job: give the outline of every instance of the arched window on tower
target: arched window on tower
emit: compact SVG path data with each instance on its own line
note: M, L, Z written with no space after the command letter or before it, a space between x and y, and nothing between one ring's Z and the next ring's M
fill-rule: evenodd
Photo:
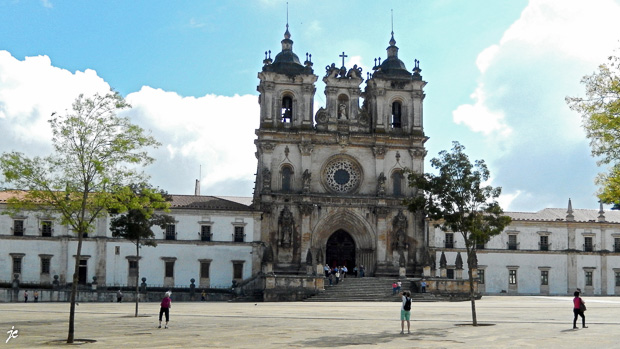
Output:
M401 128L402 107L401 103L398 101L396 101L392 103L392 109L391 122L392 128Z
M400 171L394 171L392 175L393 192L393 196L402 196L402 185L403 173Z
M291 191L292 183L292 178L293 172L290 166L283 166L281 172L282 180L282 184L281 188L283 192L289 192Z
M282 99L281 114L282 122L285 123L290 123L292 119L293 111L293 101L291 97L289 96L284 96Z

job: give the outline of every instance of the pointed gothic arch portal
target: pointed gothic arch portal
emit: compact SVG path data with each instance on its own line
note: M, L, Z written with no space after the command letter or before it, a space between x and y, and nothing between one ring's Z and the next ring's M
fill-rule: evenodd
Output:
M326 262L330 267L341 266L346 266L350 273L356 265L356 245L351 235L344 230L340 229L332 234L327 241L326 248Z

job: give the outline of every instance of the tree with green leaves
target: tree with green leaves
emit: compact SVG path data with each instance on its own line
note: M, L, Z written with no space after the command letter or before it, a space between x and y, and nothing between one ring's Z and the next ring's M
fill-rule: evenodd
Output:
M77 248L71 288L69 326L67 343L74 343L75 310L79 265L84 234L93 231L97 219L107 214L109 208L121 212L128 209L112 195L116 190L129 183L143 182L146 176L138 169L154 161L144 148L159 146L158 142L141 128L131 123L128 118L118 116L117 112L130 107L121 95L113 91L104 95L96 94L92 97L78 96L70 109L62 115L54 113L49 121L52 131L53 154L43 157L30 157L18 152L3 153L0 157L0 170L4 178L5 186L17 192L8 202L8 211L13 213L25 210L49 210L57 213L61 224L66 225L77 235Z
M110 228L113 237L126 239L132 242L136 247L136 253L135 260L136 264L135 287L135 317L138 317L139 303L139 272L140 248L143 246L157 246L152 228L157 226L163 229L170 224L174 224L175 220L172 216L156 212L163 211L168 213L171 198L165 191L156 189L146 184L135 184L124 187L116 193L116 198L123 206L129 208L126 212L118 215L113 213L113 218L111 219Z
M598 166L609 165L608 170L597 177L596 182L600 189L598 195L602 202L612 204L616 207L620 206L620 57L610 56L607 63L600 65L598 71L583 77L581 83L585 85L585 97L567 97L566 101L571 109L582 115L582 124L590 141L591 152L594 157L599 157Z
M477 326L476 310L475 306L474 271L477 267L477 257L476 253L477 245L487 243L491 237L500 233L511 221L510 217L503 215L503 211L496 200L501 193L501 187L493 187L484 183L490 178L490 173L484 161L478 159L472 164L464 151L465 147L454 141L451 153L445 150L440 152L438 158L431 159L431 165L438 170L438 174L427 173L423 174L408 171L407 175L410 186L416 189L414 195L406 200L409 210L416 212L423 212L432 224L444 231L460 233L463 238L467 254L469 285L473 325Z

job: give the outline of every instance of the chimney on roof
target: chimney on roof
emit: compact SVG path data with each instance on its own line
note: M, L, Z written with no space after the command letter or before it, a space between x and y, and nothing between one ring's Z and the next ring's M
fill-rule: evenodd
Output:
M196 179L195 188L195 194L193 195L198 196L200 195L200 180L198 179Z
M569 198L568 204L568 208L566 217L566 221L574 221L574 217L573 212L571 199Z
M606 221L604 212L603 207L602 201L599 201L600 207L599 211L598 222L604 222Z

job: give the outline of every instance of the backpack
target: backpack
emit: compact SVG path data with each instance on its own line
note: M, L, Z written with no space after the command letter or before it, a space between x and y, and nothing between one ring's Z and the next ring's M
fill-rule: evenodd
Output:
M404 306L404 310L406 311L410 311L411 309L411 298L407 297L406 298L405 304Z

